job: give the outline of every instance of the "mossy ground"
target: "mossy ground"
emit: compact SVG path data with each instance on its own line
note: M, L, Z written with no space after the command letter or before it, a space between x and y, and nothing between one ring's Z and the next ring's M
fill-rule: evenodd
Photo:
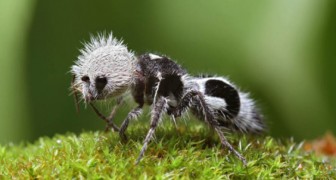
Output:
M78 135L70 133L63 135L57 135L52 138L42 137L33 144L5 145L0 146L0 179L69 179L76 178L99 179L133 179L137 178L144 179L210 179L241 178L245 179L296 178L309 178L328 179L336 178L336 161L315 156L313 153L304 152L301 147L303 142L297 143L290 139L286 140L280 140L269 137L251 137L240 135L228 135L231 143L247 158L248 162L247 168L231 153L221 148L218 138L202 125L192 125L191 127L181 126L177 130L173 125L163 128L158 128L155 139L148 148L140 164L134 165L136 159L142 146L142 142L148 128L143 125L133 125L128 130L128 135L130 140L126 143L121 143L117 133L91 132L84 132Z

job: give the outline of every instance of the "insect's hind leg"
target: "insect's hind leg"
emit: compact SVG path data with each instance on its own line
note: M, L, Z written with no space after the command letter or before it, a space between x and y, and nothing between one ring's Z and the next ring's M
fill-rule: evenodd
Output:
M236 150L233 147L227 140L225 137L223 132L219 125L219 124L215 119L213 113L208 106L205 101L204 95L201 92L193 90L194 91L189 91L182 99L179 105L171 112L169 113L177 117L179 116L188 109L192 105L192 101L196 101L195 104L199 106L200 107L196 110L199 111L198 114L202 114L202 116L207 123L216 131L221 141L221 144L225 147L226 147L238 157L243 163L245 165L247 164L246 159Z
M247 165L247 161L246 160L238 151L234 149L232 145L229 143L224 135L224 134L220 127L217 126L215 127L214 128L218 135L221 141L221 144L225 147L226 147L232 152L242 161L245 166Z
M162 116L162 115L166 110L168 105L167 104L167 99L161 96L160 98L159 96L156 102L153 106L154 106L151 115L151 119L150 128L145 138L143 146L137 159L135 164L138 164L142 158L147 148L148 144L151 140L152 139L156 129Z

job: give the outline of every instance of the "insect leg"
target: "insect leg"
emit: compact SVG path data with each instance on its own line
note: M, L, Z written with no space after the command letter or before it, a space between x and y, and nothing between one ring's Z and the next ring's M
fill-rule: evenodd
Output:
M148 144L151 140L152 139L159 122L161 118L163 113L167 108L167 98L166 100L163 96L159 97L154 105L151 115L151 121L150 128L146 136L143 146L137 159L135 164L138 164L142 158L147 148Z
M97 115L103 120L106 122L107 126L112 128L113 130L118 132L119 131L119 127L118 129L117 125L114 124L112 120L114 118L112 117L111 119L107 118L102 114L101 114L97 108L91 103L89 103L89 104Z
M208 106L205 101L204 95L200 92L193 90L185 94L180 103L171 113L173 115L177 117L184 113L191 105L192 101L195 100L200 109L199 110L203 115L205 121L210 124L210 125L217 133L221 141L221 144L225 147L226 147L232 152L242 161L245 166L246 164L246 160L239 152L235 150L225 137L222 130L219 125L217 121L214 119L213 114Z
M219 126L215 126L217 127L213 127L217 133L220 139L223 146L226 147L238 157L238 159L240 159L246 167L247 164L247 161L246 160L238 151L234 149L230 143L229 143L225 137L223 132Z
M127 141L127 135L126 137L125 132L129 124L129 121L133 119L135 119L141 115L142 113L142 106L139 105L139 106L130 111L125 119L122 124L120 128L119 134L120 138L124 141Z
M106 132L112 128L114 131L115 129L114 127L116 126L113 122L114 117L118 108L122 105L123 101L122 97L121 97L117 99L116 105L114 105L114 106L108 118L107 117L108 121L105 128L105 132Z
M236 150L233 147L227 140L225 137L223 132L218 123L214 118L205 101L204 95L200 93L197 94L197 99L201 107L205 119L217 133L221 141L221 144L225 147L226 147L238 157L243 163L246 166L247 163L245 158Z
M192 98L196 96L198 93L198 91L192 91L194 90L187 92L182 98L179 104L174 109L167 113L170 115L173 115L175 117L179 117L186 111L187 111L188 108L190 108L192 100Z

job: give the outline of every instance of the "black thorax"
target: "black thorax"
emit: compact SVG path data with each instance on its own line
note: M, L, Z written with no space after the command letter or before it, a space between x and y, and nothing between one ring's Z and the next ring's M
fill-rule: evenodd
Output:
M187 73L181 66L177 64L173 61L166 57L164 57L153 59L147 54L139 56L136 73L138 74L136 80L135 85L133 89L133 96L136 102L140 104L142 103L152 104L156 90L158 89L157 93L157 97L162 96L168 99L173 97L175 100L179 101L179 100L183 94L183 84L180 78Z

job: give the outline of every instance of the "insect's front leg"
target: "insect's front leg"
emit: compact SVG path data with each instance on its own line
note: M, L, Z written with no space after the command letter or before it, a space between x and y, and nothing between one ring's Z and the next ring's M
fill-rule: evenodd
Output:
M126 137L125 132L129 124L129 122L130 120L138 118L142 113L142 105L139 105L139 106L130 111L125 119L122 124L119 131L120 138L124 141L127 141L127 135Z
M113 120L116 113L116 111L121 104L123 103L123 99L122 98L118 98L117 101L117 103L113 108L111 112L109 117L105 117L104 115L100 113L98 109L91 103L90 104L90 105L94 111L100 118L106 122L105 132L106 131L110 130L108 129L113 129L114 131L119 132L119 129L117 125L115 124L114 124Z

